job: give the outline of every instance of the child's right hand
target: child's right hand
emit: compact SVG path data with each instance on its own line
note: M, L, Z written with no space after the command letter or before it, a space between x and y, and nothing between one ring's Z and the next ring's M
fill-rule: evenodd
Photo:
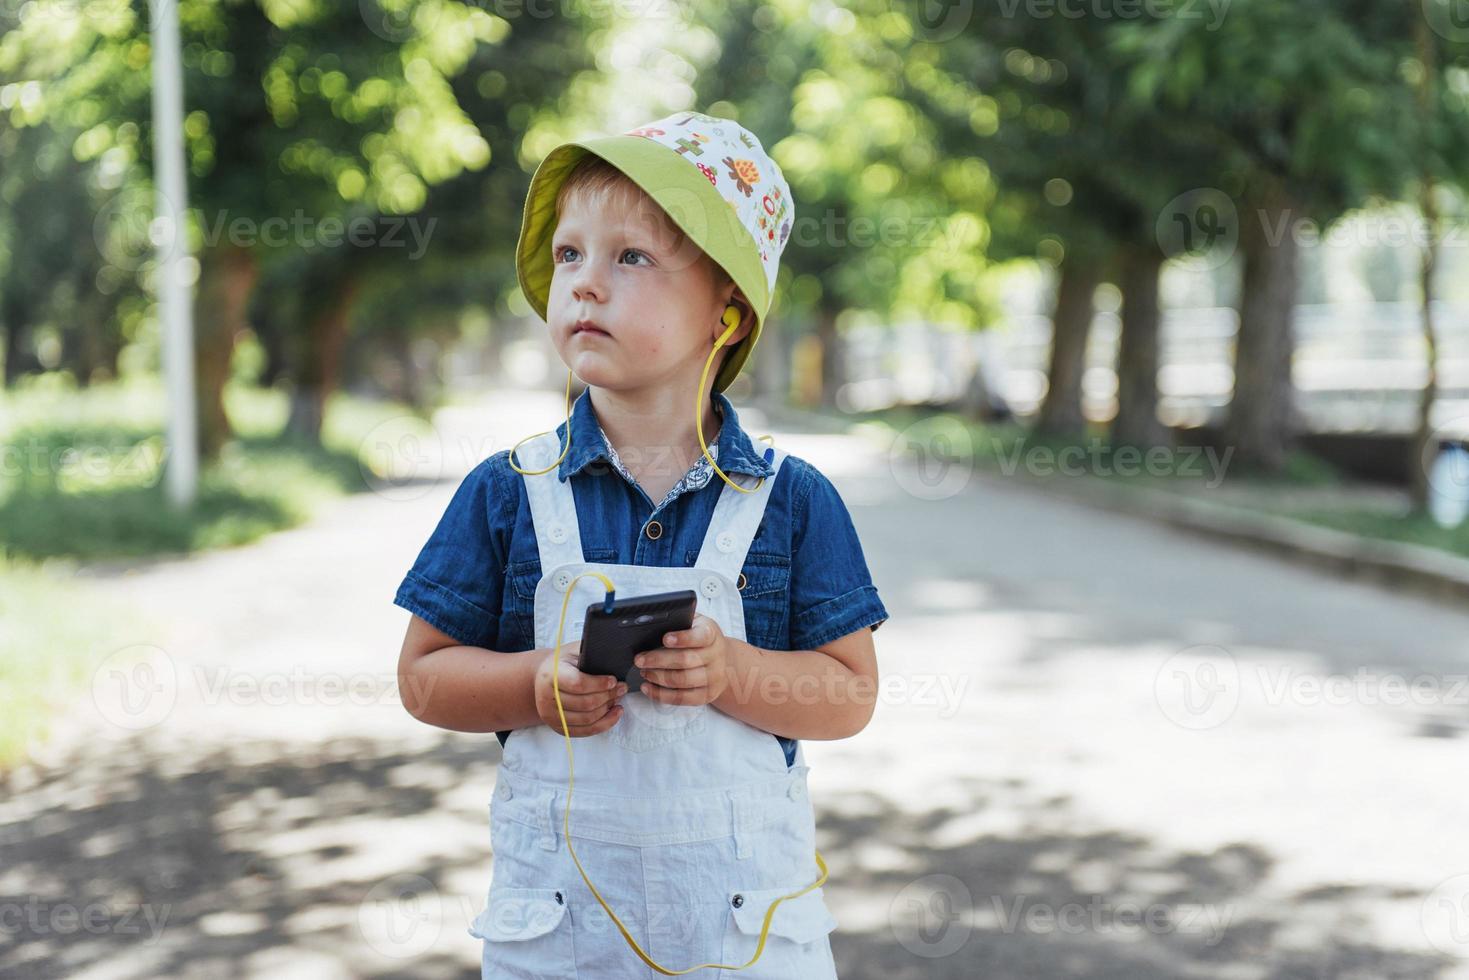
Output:
M559 689L569 734L573 737L584 737L597 734L611 728L618 721L624 709L617 700L627 693L627 685L610 676L587 674L579 671L580 640L562 643L560 655ZM535 675L535 702L540 719L559 734L563 734L552 681L552 669L555 658L555 650L548 650Z

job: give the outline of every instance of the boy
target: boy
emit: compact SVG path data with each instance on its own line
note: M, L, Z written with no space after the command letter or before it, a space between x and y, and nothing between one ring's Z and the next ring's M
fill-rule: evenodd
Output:
M741 977L834 978L828 934L835 926L819 887L826 868L817 855L800 738L845 738L865 728L874 707L877 677L873 633L886 618L849 515L831 483L805 460L753 444L724 392L758 339L793 216L789 186L753 135L729 119L681 112L621 135L562 144L545 157L531 181L516 257L519 282L569 368L589 385L562 426L484 461L466 478L394 599L412 615L400 658L402 689L434 692L410 709L422 721L454 730L497 733L504 751L490 812L494 870L486 907L470 930L483 940L484 976L653 977L653 961L673 972L710 962L740 968L762 951ZM642 655L627 685L579 671L581 612L605 594L604 575L622 598L692 588L699 599L693 626L664 636L665 647ZM570 739L576 739L574 795L568 783ZM711 390L709 368L722 352ZM563 626L559 671L554 648Z

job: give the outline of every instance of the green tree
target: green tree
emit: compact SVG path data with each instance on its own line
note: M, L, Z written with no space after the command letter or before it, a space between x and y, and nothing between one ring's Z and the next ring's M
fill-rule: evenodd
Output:
M1201 186L1219 188L1237 204L1236 226L1243 267L1235 361L1235 387L1224 434L1240 465L1273 472L1283 466L1292 431L1291 332L1303 232L1324 227L1380 189L1399 185L1411 157L1411 99L1400 75L1402 44L1382 40L1409 38L1419 6L1314 0L1283 5L1267 0L1236 0L1215 28L1199 18L1176 17L1124 27L1119 43L1135 57L1126 92L1134 105L1153 107L1172 139L1211 146L1218 165L1199 173Z
M508 22L457 0L412 0L386 8L312 0L180 0L192 228L200 269L195 311L201 450L211 457L229 434L220 394L261 263L274 250L304 247L298 227L322 228L328 219L406 214L423 206L430 186L489 163L489 147L456 101L450 82L481 44L502 44L510 34ZM32 84L42 93L19 124L84 129L89 151L151 168L151 128L147 71L152 51L143 4L104 0L81 6L55 0L33 0L31 13L0 44L0 68ZM339 280L335 306L351 293ZM139 189L126 187L120 193L137 202Z

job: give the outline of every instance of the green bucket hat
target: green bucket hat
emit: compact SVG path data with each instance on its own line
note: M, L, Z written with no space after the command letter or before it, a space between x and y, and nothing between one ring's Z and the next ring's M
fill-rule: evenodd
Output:
M589 153L599 156L627 175L663 209L682 232L728 273L755 310L755 324L748 336L732 346L714 381L713 391L723 391L739 373L757 341L773 297L780 256L792 229L793 207L789 186L780 170L752 133L731 120L694 112L679 112L617 135L566 142L555 147L537 166L527 195L516 254L517 278L531 307L545 320L554 266L551 244L558 217L555 207L558 192L573 168Z

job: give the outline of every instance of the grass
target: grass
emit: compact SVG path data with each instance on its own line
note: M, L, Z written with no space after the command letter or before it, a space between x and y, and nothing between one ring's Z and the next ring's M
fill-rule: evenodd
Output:
M320 446L294 437L283 431L289 407L286 393L233 383L226 389L226 407L237 435L216 460L202 469L195 504L181 512L169 506L163 482L166 452L162 418L164 397L160 383L153 379L76 391L54 381L0 398L5 430L0 432L0 550L15 558L119 558L189 552L248 543L268 533L302 523L327 499L368 488L377 468L364 448L374 427L411 413L400 405L371 403L337 394L329 402Z
M1154 458L1161 462L1145 467L1133 462L1131 473L1117 472L1116 457L1102 432L1079 440L1038 436L1016 423L985 424L910 406L832 417L872 431L881 442L903 433L934 457L964 451L961 433L967 433L975 466L991 471L1013 473L1016 465L1029 475L1057 479L1082 476L1124 485L1195 495L1223 485L1231 492L1219 495L1233 506L1288 517L1376 539L1414 544L1469 558L1469 522L1456 529L1443 529L1424 513L1398 514L1360 491L1361 486L1327 461L1301 450L1290 452L1283 472L1271 475L1251 473L1229 463L1221 483L1208 457L1191 449L1177 449ZM1065 474L1056 466L1062 452L1071 449L1082 473ZM1314 496L1302 494L1303 503L1292 501L1292 491L1327 491Z
M937 456L951 452L971 455L977 466L1009 473L1017 467L1034 476L1085 475L1133 485L1144 485L1164 489L1189 489L1215 478L1214 463L1203 445L1119 456L1100 427L1081 439L1041 435L1016 422L982 423L946 413L937 414L912 405L840 417L860 428L870 428L884 442L902 432ZM1216 451L1212 457L1225 469L1225 480L1275 487L1327 487L1344 485L1345 479L1331 464L1300 450L1289 455L1284 472L1268 477L1243 473ZM1068 474L1061 469L1063 463L1073 471ZM967 435L968 450L961 444Z
M423 422L406 406L335 395L328 401L321 446L285 434L290 399L285 393L234 381L225 388L225 404L236 436L217 460L202 468L196 502L181 512L169 506L165 491L164 389L160 378L145 377L79 389L63 374L28 377L17 391L0 392L0 768L17 761L44 736L56 706L72 699L124 636L148 635L126 610L66 572L78 561L133 558L241 545L307 520L326 500L368 488L383 475L373 453L382 431L404 432Z
M52 561L42 564L0 560L0 703L0 770L14 764L43 742L58 711L75 700L78 691L88 687L99 665L125 643L118 638L153 635L136 614L70 576L68 563Z
M1343 511L1297 515L1320 525L1377 539L1409 543L1448 551L1462 557L1469 558L1469 521L1453 529L1442 528L1425 514L1415 514L1404 517L1393 517L1367 511Z

